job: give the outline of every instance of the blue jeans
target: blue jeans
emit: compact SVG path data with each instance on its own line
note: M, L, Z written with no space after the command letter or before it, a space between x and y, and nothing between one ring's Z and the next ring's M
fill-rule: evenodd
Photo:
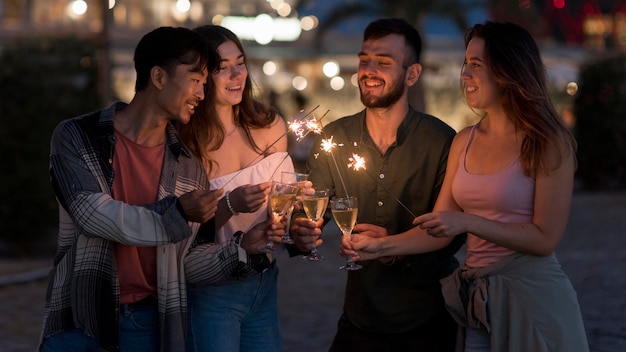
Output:
M491 351L490 344L490 336L480 331L470 328L466 328L465 347L465 352L487 352Z
M234 352L238 351L271 352L282 352L282 342L279 326L277 304L277 289L278 269L274 261L267 271L242 281L230 284L217 286L189 287L189 303L190 331L192 336L188 336L188 351L206 352L211 351L221 352L225 351Z
M96 352L100 351L98 339L85 334L82 329L74 328L73 329L64 331L53 335L44 339L40 347L40 351L45 352L58 352L73 351Z
M120 309L120 315L119 319L120 325L120 351L133 351L143 351L147 352L151 351L160 352L160 322L157 304L152 305L144 306L133 308L128 305L122 305Z
M120 308L120 315L119 320L120 328L119 332L120 340L120 351L127 351L131 352L140 351L153 351L158 352L160 349L160 333L158 309L157 305L145 306L130 309L128 305L122 305ZM82 329L76 328L47 337L43 340L40 351L45 352L65 352L69 351L94 352L100 351L98 340L94 337L86 335Z

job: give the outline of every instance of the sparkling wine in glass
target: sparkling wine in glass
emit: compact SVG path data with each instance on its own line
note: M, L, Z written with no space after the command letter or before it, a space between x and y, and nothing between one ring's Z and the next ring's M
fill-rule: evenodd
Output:
M279 182L274 182L272 185L269 196L269 202L275 223L282 220L280 219L288 212L296 198L297 187L293 185ZM277 248L274 241L269 241L260 249L267 253L274 253Z
M357 218L358 212L358 206L357 197L344 197L342 198L335 198L330 201L332 214L337 225L341 231L343 236L346 237L350 237ZM362 268L362 266L354 262L351 257L348 257L345 264L338 269L347 270L358 270Z
M316 189L313 193L303 195L303 207L308 218L312 221L317 222L321 218L322 218L327 208L328 203L329 199L329 189ZM311 261L319 261L325 258L319 254L317 247L311 250L310 254L303 256L303 260L304 259Z
M308 179L309 174L296 172L283 171L281 174L281 182L294 185L297 187L296 197L301 197L302 193L305 183ZM289 210L287 218L288 218L286 226L287 231L286 231L284 237L283 235L282 242L285 243L293 244L295 243L292 239L289 234L289 229L291 220L291 216L293 211L294 206L292 205Z

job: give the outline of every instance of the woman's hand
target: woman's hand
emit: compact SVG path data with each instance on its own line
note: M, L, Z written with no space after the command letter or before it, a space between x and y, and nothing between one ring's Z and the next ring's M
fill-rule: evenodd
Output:
M413 225L415 225L426 231L428 235L435 237L453 237L459 234L467 232L466 227L468 214L457 211L442 211L440 212L427 213L415 218L413 221Z
M272 182L267 182L261 183L254 185L243 185L234 189L235 190L230 191L229 198L231 206L233 211L241 213L252 213L258 211L266 201L269 193Z
M285 224L287 219L284 215L279 221L274 221L271 217L266 221L257 224L245 234L241 246L245 249L248 254L255 254L264 253L259 249L264 247L269 240L278 243L282 241L282 238L285 233Z

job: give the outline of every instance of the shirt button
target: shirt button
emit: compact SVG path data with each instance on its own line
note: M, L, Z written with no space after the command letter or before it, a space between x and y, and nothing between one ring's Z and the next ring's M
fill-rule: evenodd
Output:
M382 206L385 204L381 201L378 201L377 205L378 203L378 206Z
M380 175L379 173L379 178L382 179L386 178L385 177L385 175L381 173Z

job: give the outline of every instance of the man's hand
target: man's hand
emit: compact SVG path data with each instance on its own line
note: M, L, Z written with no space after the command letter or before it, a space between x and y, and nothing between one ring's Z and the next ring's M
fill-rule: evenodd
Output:
M241 246L245 249L248 254L255 254L264 253L260 250L265 246L268 241L281 242L282 238L285 233L285 229L286 215L279 221L273 221L272 217L265 221L257 224L249 231L244 236Z
M203 223L214 217L218 206L218 200L224 192L221 188L218 190L195 190L184 194L179 197L178 201L182 208L183 209L186 220L199 223Z
M303 252L308 252L315 248L319 247L323 242L323 241L320 237L322 233L321 227L323 224L323 219L320 219L316 222L306 218L293 218L290 230L290 235L294 241L298 249Z

